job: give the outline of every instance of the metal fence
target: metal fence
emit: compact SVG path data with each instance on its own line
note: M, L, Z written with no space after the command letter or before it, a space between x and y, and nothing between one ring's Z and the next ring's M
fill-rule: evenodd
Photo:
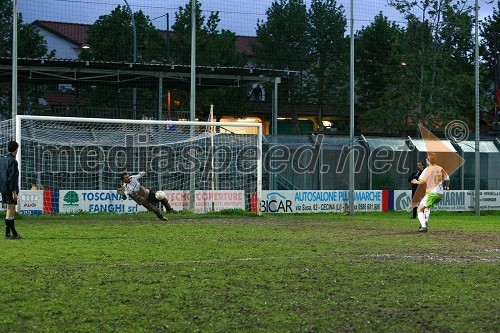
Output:
M306 135L273 136L268 135L264 137L263 150L263 188L270 190L294 189L299 190L344 190L349 188L348 180L349 168L349 138L344 136ZM411 138L398 138L366 137L362 136L357 138L353 153L355 157L355 189L401 189L410 188L408 178L415 169L417 161L425 160L426 152L411 144ZM481 165L480 184L482 190L500 190L500 176L498 166L500 162L500 143L498 139L486 140L481 141L480 161ZM458 154L464 158L464 164L451 175L451 188L459 190L473 190L475 182L475 155L470 141L452 144ZM11 120L0 122L0 155L6 154L6 146L8 141L13 139Z
M317 136L265 136L266 148L264 165L265 169L264 178L266 187L271 190L315 190L348 190L348 168L349 138L338 136L333 137L323 136L320 144ZM393 190L410 188L409 177L415 170L418 161L425 161L427 151L413 146L408 138L358 137L354 148L355 160L355 189ZM498 167L500 163L500 143L498 139L492 139L488 141L482 141L480 155L481 170L480 179L481 190L500 190L500 175ZM449 143L464 160L464 164L453 172L450 176L451 182L451 188L459 190L474 190L475 182L475 157L473 152L466 152L461 148L465 144ZM272 150L283 151L280 158L273 157ZM442 158L446 158L446 154L442 154Z

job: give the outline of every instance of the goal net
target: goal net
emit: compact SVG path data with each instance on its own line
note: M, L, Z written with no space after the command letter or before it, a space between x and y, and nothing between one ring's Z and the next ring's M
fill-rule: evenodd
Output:
M82 194L81 200L114 200L113 192L121 186L120 174L127 172L132 175L144 171L148 172L139 181L148 189L165 191L173 207L177 209L187 209L204 212L229 208L240 208L257 212L256 205L260 198L262 165L261 156L262 129L260 124L207 122L70 118L27 116L16 116L16 140L21 143L18 157L21 173L21 190L37 189L65 191L71 191Z

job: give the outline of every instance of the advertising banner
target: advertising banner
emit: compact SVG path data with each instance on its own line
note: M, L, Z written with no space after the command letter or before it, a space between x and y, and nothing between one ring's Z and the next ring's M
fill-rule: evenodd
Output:
M245 196L243 190L227 190L205 191L197 190L195 193L195 205L197 213L203 213L212 211L212 200L214 211L219 211L225 209L245 209ZM189 191L165 191L166 197L173 209L180 211L189 209L190 197Z
M485 190L480 192L480 210L500 210L500 190ZM467 191L467 194L470 195L470 204L466 208L469 210L474 210L474 191Z
M19 197L19 213L26 215L34 215L46 213L103 212L128 213L143 212L147 210L143 207L138 205L129 197L126 201L114 190L105 191L41 190L22 190ZM349 196L349 191L325 191L285 190L283 191L262 191L262 200L260 204L261 213L296 213L329 212L348 212ZM355 191L354 208L356 212L399 211L408 210L411 203L411 190L359 190ZM212 206L216 212L225 209L245 209L245 192L241 190L227 191L196 191L195 196L196 212L203 213L212 211ZM452 211L474 211L474 191L465 190L445 191L442 201L435 206L433 210ZM166 197L174 209L179 211L189 209L190 196L188 191L165 191ZM481 193L480 210L500 210L500 190L483 190ZM257 201L253 204L257 209Z
M44 200L43 191L39 190L24 190L20 192L18 200L19 213L23 215L37 215L43 213L43 206Z
M130 197L125 201L115 190L101 191L63 190L39 190L35 191L21 191L20 200L20 214L31 215L46 213L54 213L99 212L129 213L142 212L147 211L144 207L136 204ZM212 211L212 198L214 198L213 206L215 211L219 211L225 209L245 209L245 196L243 190L229 190L225 191L196 191L195 198L196 212L202 213ZM181 210L188 209L190 196L188 191L165 191L167 199L175 210Z
M349 191L313 191L286 190L282 191L262 191L262 199L260 207L262 213L307 213L330 212L343 212L348 211L349 197ZM382 191L378 190L373 190L359 191L354 191L354 210L358 212L367 212L382 211Z
M62 213L83 212L103 212L126 213L131 213L147 211L144 207L138 205L129 197L125 201L115 190L103 191L87 191L59 190L59 203L58 211Z
M432 208L433 210L452 211L473 211L475 208L474 195L474 191L466 190L453 190L449 191L445 191L443 197L442 201ZM480 200L480 210L500 210L500 191L490 190L480 191L481 202ZM394 190L394 211L408 210L411 203L411 190L402 191L400 190Z

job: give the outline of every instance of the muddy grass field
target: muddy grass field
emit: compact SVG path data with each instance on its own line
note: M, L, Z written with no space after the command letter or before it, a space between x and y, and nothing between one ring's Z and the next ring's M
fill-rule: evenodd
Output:
M409 218L410 213L378 213L347 216L336 214L254 216L250 214L175 215L167 222L156 221L153 215L61 215L18 218L15 223L24 240L2 240L0 262L0 332L393 332L496 332L499 326L500 216L499 212L489 212L479 217L469 213L438 213L431 214L429 233L417 234L418 222Z

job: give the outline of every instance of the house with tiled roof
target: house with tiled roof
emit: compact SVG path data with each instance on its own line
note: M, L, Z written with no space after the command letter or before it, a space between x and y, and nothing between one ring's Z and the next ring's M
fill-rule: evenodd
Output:
M58 106L67 107L80 106L82 107L86 105L86 100L80 97L71 94L67 94L57 91L47 91L44 95L43 99L40 104L48 104L52 106Z
M78 59L78 56L86 42L86 37L90 24L84 24L65 22L60 22L36 20L31 24L36 27L40 35L43 36L46 41L49 50L56 50L56 57L62 59ZM235 46L237 51L243 53L250 59L253 55L252 44L255 43L256 37L252 36L236 36ZM174 38L176 32L160 30L161 34L166 38Z
M37 28L39 34L45 39L49 50L56 50L56 57L63 59L77 59L85 42L85 39L90 25L84 24L60 22L42 21L37 20L31 24Z

